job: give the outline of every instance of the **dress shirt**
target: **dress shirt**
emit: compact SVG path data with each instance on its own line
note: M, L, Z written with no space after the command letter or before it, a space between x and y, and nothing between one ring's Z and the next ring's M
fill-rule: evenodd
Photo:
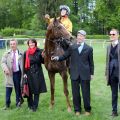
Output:
M15 51L16 61L16 71L15 72L19 71L19 67L18 56L18 50ZM12 55L12 59L14 55L14 51L12 51L11 53Z
M114 40L116 41L112 41L112 46L114 47L118 44L118 40Z
M81 53L84 46L84 42L82 42L80 46L79 45L78 49L79 55Z

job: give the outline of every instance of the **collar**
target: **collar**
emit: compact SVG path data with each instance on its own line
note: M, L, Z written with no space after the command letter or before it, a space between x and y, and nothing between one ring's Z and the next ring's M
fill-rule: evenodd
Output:
M13 51L13 50L10 52L15 53L13 52L18 53L18 50Z
M118 44L118 40L114 40L116 41L112 41L112 45L114 46Z
M80 43L81 42L77 42L78 45L79 43L82 47L84 44L84 42Z
M82 42L81 45L82 47L84 44L84 42Z
M61 18L65 19L69 17L66 15L65 16L61 16Z

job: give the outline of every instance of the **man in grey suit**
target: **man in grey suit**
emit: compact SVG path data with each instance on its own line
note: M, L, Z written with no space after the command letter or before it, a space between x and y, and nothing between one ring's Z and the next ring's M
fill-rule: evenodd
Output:
M91 110L90 99L90 81L93 76L94 72L94 66L93 55L93 51L92 47L88 46L85 42L86 32L83 30L79 30L77 34L77 39L76 43L72 44L65 53L61 56L52 56L51 60L55 60L60 61L67 59L69 56L70 58L70 74L72 89L73 100L74 110L76 115L80 115L81 109L81 102L80 89L80 85L81 87L82 93L84 105L85 111L85 115L90 115Z
M6 103L5 103L6 105L4 109L6 110L7 109L10 107L11 99L12 88L14 87L15 88L16 98L16 106L19 107L20 107L22 100L23 100L21 94L21 88L20 83L21 85L21 80L23 73L23 54L22 52L18 50L17 45L17 41L14 39L13 38L10 42L10 50L6 51L2 57L1 64L1 66L3 70L5 77L6 95Z
M107 85L110 85L112 94L112 116L118 116L117 110L118 98L118 86L120 82L120 69L119 71L120 67L120 44L118 40L119 36L119 31L116 29L112 29L110 32L110 39L111 43L112 44L108 45L107 49L106 62L106 74L105 72L107 80Z

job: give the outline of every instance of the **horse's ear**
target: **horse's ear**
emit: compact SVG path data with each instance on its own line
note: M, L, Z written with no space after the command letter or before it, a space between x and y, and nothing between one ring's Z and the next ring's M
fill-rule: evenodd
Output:
M54 18L53 24L56 25L57 21L56 15Z
M61 17L59 17L58 20L61 24Z
M57 17L55 15L54 20L55 21L57 21Z

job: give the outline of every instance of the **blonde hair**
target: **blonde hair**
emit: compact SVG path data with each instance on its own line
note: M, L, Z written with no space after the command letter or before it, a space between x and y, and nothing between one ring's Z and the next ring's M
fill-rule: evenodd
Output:
M109 31L116 31L119 36L119 30L114 28Z

